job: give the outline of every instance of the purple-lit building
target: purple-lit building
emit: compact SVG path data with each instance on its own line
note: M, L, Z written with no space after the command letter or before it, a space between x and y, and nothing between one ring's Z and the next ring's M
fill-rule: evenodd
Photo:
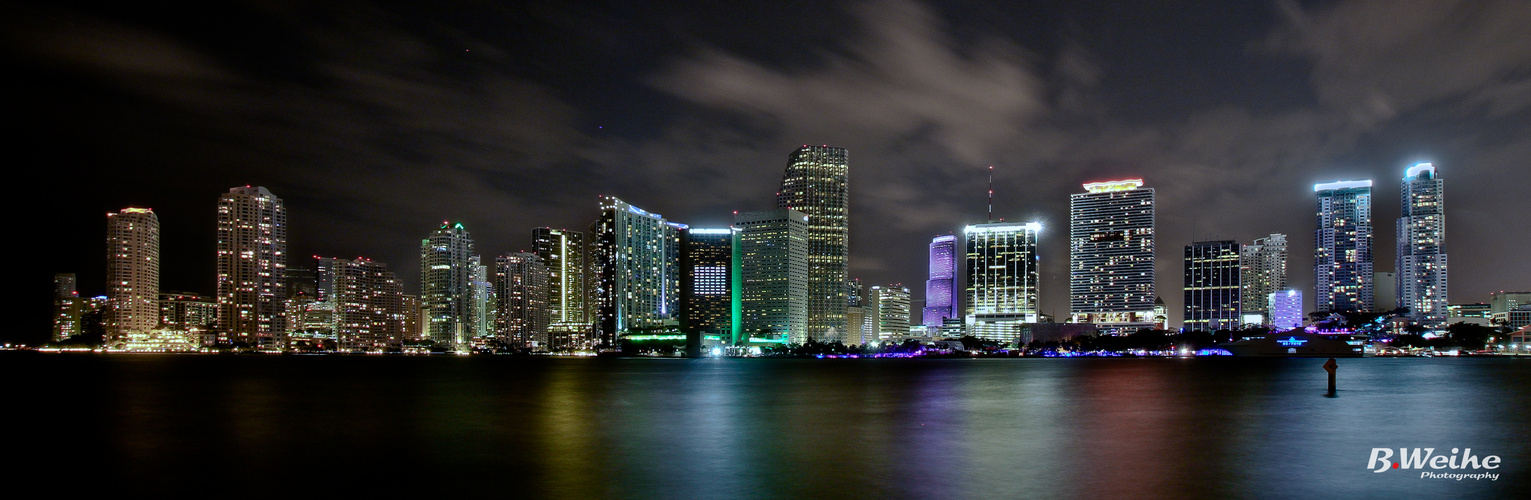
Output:
M1303 322L1303 298L1300 290L1284 290L1269 294L1268 299L1270 306L1270 316L1271 325L1280 330L1300 328Z
M956 241L954 234L935 237L929 247L929 278L926 284L926 306L923 310L922 324L931 329L940 329L945 319L956 318L956 298L953 292L954 288Z

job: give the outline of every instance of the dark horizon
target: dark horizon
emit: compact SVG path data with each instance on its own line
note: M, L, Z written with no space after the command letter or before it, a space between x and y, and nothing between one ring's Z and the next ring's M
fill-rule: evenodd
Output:
M1189 2L1170 7L1056 1L1025 5L884 1L837 3L828 8L767 5L504 5L428 6L224 4L189 6L5 4L6 61L21 78L11 100L22 164L42 172L42 189L25 195L28 205L46 207L50 250L22 276L29 330L46 331L46 293L53 273L75 272L83 295L103 290L105 213L131 206L154 208L162 225L162 291L213 292L215 200L232 186L262 185L284 200L289 211L289 267L311 267L310 255L371 258L388 265L417 294L420 240L444 220L465 223L484 257L530 248L530 230L541 225L582 230L597 217L597 195L611 195L693 227L726 226L734 211L769 209L791 150L805 143L847 147L850 157L851 276L868 284L902 283L922 302L929 239L985 219L987 166L995 165L995 217L1043 223L1041 310L1062 320L1067 313L1067 199L1083 182L1138 177L1157 191L1157 287L1175 325L1181 317L1181 250L1192 241L1288 235L1289 277L1312 311L1313 183L1372 179L1376 271L1392 271L1399 180L1408 166L1433 162L1445 180L1452 303L1484 302L1490 292L1531 288L1531 234L1513 213L1530 213L1531 40L1521 35L1531 10L1513 1L1438 4L1350 1L1243 3Z

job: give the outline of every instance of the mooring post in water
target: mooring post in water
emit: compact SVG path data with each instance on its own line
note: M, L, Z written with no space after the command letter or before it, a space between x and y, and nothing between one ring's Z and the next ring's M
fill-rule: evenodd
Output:
M1334 358L1329 358L1323 367L1328 373L1328 395L1333 397L1336 393L1336 375L1337 363Z

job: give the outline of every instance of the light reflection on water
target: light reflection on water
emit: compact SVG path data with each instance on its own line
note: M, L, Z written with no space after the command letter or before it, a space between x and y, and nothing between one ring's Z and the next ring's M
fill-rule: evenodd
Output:
M68 430L13 452L40 457L31 473L51 477L82 467L95 473L89 485L119 491L206 492L215 487L235 496L305 493L481 493L529 497L712 498L899 497L1163 498L1456 496L1526 498L1531 447L1525 441L1531 388L1531 359L1353 359L1341 361L1339 398L1326 398L1322 360L1154 359L845 360L613 360L493 357L15 356L2 363L7 380L51 381L78 388L66 393L35 388L15 391L11 427ZM1371 447L1472 447L1475 454L1502 456L1498 482L1421 479L1407 470L1375 474L1365 469Z

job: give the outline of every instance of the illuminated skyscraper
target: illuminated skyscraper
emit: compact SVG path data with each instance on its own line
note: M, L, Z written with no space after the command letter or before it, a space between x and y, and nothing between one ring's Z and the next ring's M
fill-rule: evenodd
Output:
M54 322L50 339L54 341L59 341L81 334L82 318L85 309L85 302L78 294L76 277L75 273L61 273L54 276Z
M735 230L731 228L690 228L682 233L680 286L681 290L680 303L685 330L707 336L716 336L732 344L734 324L733 275L736 271L733 261Z
M1041 227L1039 223L1000 223L968 225L963 231L966 242L966 300L964 321L969 334L981 338L1010 343L1022 341L1022 324L1038 322L1038 237Z
M898 283L882 286L872 286L868 291L865 318L870 324L868 336L879 342L898 342L910 335L911 298L909 289Z
M596 308L602 344L613 345L623 336L636 331L663 327L677 314L679 271L679 232L688 227L682 224L669 223L661 215L645 211L614 197L602 197L600 219L592 225Z
M493 281L497 312L495 316L495 336L508 347L514 349L529 348L540 351L548 350L549 296L549 273L541 258L532 253L519 252L502 255L497 258Z
M814 147L805 145L792 153L777 198L777 208L796 210L808 216L808 278L806 336L824 341L844 340L847 325L845 313L847 302L844 285L848 277L848 155L846 149L826 146Z
M220 197L218 206L217 243L217 297L219 305L219 327L231 342L242 342L262 350L280 350L285 348L286 266L287 223L283 202L264 187L243 186L232 188Z
M761 338L802 343L810 338L807 327L809 276L809 216L794 210L776 210L736 213L734 226L739 230L741 330L740 338Z
M933 330L941 328L945 319L957 318L957 296L954 292L955 280L956 235L945 235L934 238L929 246L929 275L926 284L926 300L922 316L922 324Z
M1108 330L1152 327L1155 295L1155 191L1144 187L1141 178L1083 184L1087 192L1071 195L1070 212L1070 291L1073 322L1098 324Z
M1401 216L1397 222L1396 294L1398 305L1409 309L1409 316L1412 321L1429 328L1445 328L1447 319L1447 255L1446 251L1443 183L1431 163L1420 163L1406 170L1401 186Z
M532 230L534 252L541 258L549 276L548 281L549 336L547 349L556 351L587 349L591 347L593 327L590 317L588 290L591 276L585 249L585 232L543 227Z
M1245 314L1263 314L1268 320L1269 306L1267 301L1270 294L1287 288L1287 260L1288 252L1285 234L1271 234L1267 237L1255 239L1253 244L1244 245L1240 253L1242 271L1241 276L1242 288L1241 307Z
M1223 329L1238 329L1242 324L1242 309L1243 295L1241 260L1240 251L1243 246L1232 240L1195 242L1185 247L1184 260L1184 327L1188 330L1197 330L1210 332Z
M462 352L471 349L471 341L476 332L477 311L472 307L476 301L475 278L480 263L474 251L473 240L461 223L444 223L421 242L421 287L420 302L426 313L425 337L447 348Z
M329 266L323 278L331 285L329 302L333 304L334 335L340 350L350 352L386 352L399 350L407 336L405 324L409 313L404 302L403 285L384 264L365 259L328 259Z
M155 212L146 208L125 208L116 213L108 213L107 256L107 295L109 303L104 320L107 345L121 345L132 334L146 335L159 325L160 227Z
M1315 184L1314 189L1318 200L1315 258L1315 309L1320 312L1371 311L1373 304L1373 277L1371 205L1371 180Z

